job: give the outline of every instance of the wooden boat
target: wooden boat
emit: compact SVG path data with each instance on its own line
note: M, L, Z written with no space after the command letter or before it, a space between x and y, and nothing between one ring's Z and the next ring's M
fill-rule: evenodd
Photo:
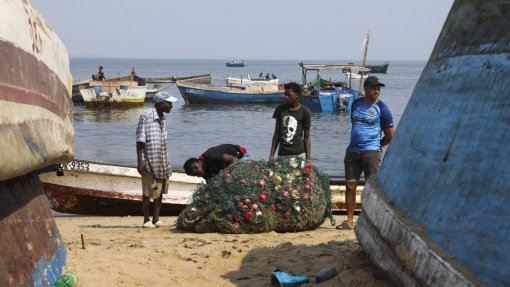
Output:
M145 98L145 102L151 102L156 93L162 90L163 89L163 85L161 84L154 84L152 87L147 89L146 91Z
M401 119L378 173L365 186L362 199L363 212L358 219L355 231L360 244L374 262L400 286L510 286L510 208L510 184L506 176L510 171L510 148L508 144L510 120L508 114L509 98L510 17L501 11L510 7L510 1L488 1L455 0L430 57L422 73Z
M73 161L63 166L64 176L58 176L56 172L46 172L39 175L43 188L53 210L64 213L95 215L142 215L141 202L141 180L135 166L87 161ZM169 193L163 197L162 215L178 215L191 200L192 195L198 184L204 182L202 178L188 176L180 171L174 171L170 178ZM345 181L340 178L331 178L331 188L333 196L333 211L345 210ZM356 209L360 210L360 197L362 186L358 189Z
M253 86L261 85L268 86L275 86L277 87L279 83L279 79L277 78L265 78L257 77L259 78L254 78L252 79L249 75L245 78L241 77L233 77L229 76L225 78L226 84L226 86L234 87Z
M86 106L89 108L128 108L136 106L140 106L144 104L147 87L146 81L142 78L132 74L127 76L103 81L97 80L90 80L84 87L80 87L80 93Z
M187 104L232 104L255 103L283 103L284 95L283 84L273 85L262 85L240 86L235 86L231 87L227 86L216 86L208 84L200 84L187 81L177 81L176 84L182 96Z
M39 175L43 188L53 210L64 213L96 215L142 215L141 204L142 200L140 175L134 166L111 164L88 161L73 161L63 165L64 176L58 176L56 172L46 172ZM163 196L163 203L160 215L178 215L190 200L192 194L198 183L204 182L201 178L188 176L182 172L175 171L170 178L169 193Z
M326 112L331 112L346 111L351 96L360 96L359 92L350 88L352 83L350 78L347 83L343 82L333 83L320 78L321 72L333 72L353 74L358 74L358 72L367 73L368 69L363 67L352 65L354 64L309 64L299 63L302 69L302 74L303 84L306 88L306 93L301 98L301 102L313 112L317 113ZM315 81L311 82L307 82L307 73L310 71L315 71L317 77Z
M245 60L239 59L230 59L226 64L227 67L244 67L248 65L243 61Z
M0 135L0 186L0 286L53 286L66 264L66 250L41 187L37 172L39 168L59 162L69 161L74 156L73 139L71 88L72 79L69 68L69 56L62 42L37 10L27 1L0 1Z
M390 62L385 62L384 64L378 65L368 65L364 66L369 69L370 69L370 73L387 73L387 70Z

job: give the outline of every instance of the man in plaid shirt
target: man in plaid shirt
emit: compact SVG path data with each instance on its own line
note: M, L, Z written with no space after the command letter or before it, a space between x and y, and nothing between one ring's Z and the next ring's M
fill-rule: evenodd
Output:
M173 103L178 99L165 92L158 92L153 98L154 107L149 109L144 110L140 116L136 132L136 140L137 158L138 162L137 169L142 178L143 200L144 228L157 227L162 226L162 222L158 219L162 203L163 195L168 192L168 180L172 172L166 145L167 133L165 127L165 118L164 113L170 113ZM153 216L152 222L149 215L150 205L150 199L153 199L154 204L153 209Z

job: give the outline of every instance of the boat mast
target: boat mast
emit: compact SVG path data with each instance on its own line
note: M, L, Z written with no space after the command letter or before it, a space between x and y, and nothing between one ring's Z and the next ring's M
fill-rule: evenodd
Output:
M366 38L363 44L364 48L364 54L362 62L362 66L364 69L366 62L367 53L369 42L369 40L370 30L367 30L367 33ZM359 93L362 94L362 84L363 80L364 72L361 72L361 75L359 83Z

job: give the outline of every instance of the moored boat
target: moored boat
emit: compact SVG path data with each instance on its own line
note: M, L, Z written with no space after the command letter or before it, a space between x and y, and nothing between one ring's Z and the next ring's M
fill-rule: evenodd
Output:
M263 85L267 86L268 85L274 86L279 84L279 79L277 78L265 78L261 77L255 78L252 79L249 75L245 78L241 77L235 77L229 76L225 78L226 82L226 86L246 86Z
M98 80L92 80L84 87L80 88L81 95L86 106L90 108L128 108L136 106L140 106L144 104L147 85L145 80L133 74L119 78L106 80L102 81Z
M226 86L218 86L207 84L202 84L185 81L177 81L176 84L182 96L187 104L202 104L206 103L211 104L232 104L255 103L283 103L284 95L283 84L273 85L255 85L230 87Z
M384 64L376 65L366 65L364 66L370 70L370 73L387 73L388 65L389 67L390 62L385 62Z
M401 286L510 286L510 244L508 244L510 232L510 185L505 175L510 172L510 148L508 144L510 119L508 115L510 76L510 18L504 13L510 6L510 1L465 1L455 0L431 55L418 81L377 174L365 186L362 199L363 211L358 220L355 230L358 240L373 262L386 272L389 277Z
M368 72L368 69L350 64L309 64L299 63L302 69L302 76L303 86L306 88L305 93L301 98L301 102L313 112L317 113L326 112L330 113L331 112L346 111L350 100L352 96L360 96L359 92L351 88L352 81L349 77L348 82L335 82L326 81L321 78L321 73L329 72L333 72L359 75L359 72L364 73ZM307 73L310 71L316 72L316 80L308 82L307 78Z
M0 286L53 286L66 264L66 250L39 181L37 170L48 165L71 160L74 155L73 138L71 88L72 79L69 68L69 57L65 46L37 10L27 1L0 1L0 116L0 143L3 148L0 152Z
M56 172L46 172L39 175L45 193L53 210L64 213L91 215L142 215L141 202L141 180L135 166L89 161L73 161L64 165L64 176L58 176ZM163 198L163 204L161 210L161 215L178 215L191 201L191 197L198 184L205 182L202 178L188 176L181 171L174 171L170 178L169 191ZM333 211L345 210L345 181L341 178L331 178L330 183L333 196ZM361 210L360 201L362 186L357 190L357 210Z
M243 59L230 59L226 64L227 67L243 67L247 66Z
M63 165L63 176L58 176L56 172L46 172L39 175L45 193L53 210L64 213L95 215L142 215L141 204L142 200L140 175L134 166L86 161L73 161ZM197 184L204 182L201 178L187 176L184 172L174 171L170 177L169 192L163 196L163 202L160 215L178 215L187 204Z

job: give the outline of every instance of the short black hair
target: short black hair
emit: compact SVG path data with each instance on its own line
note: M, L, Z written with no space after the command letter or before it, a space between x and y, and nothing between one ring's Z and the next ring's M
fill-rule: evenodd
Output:
M293 91L299 96L301 96L302 90L302 89L301 85L300 85L295 82L284 83L284 89L289 89Z
M187 175L192 175L192 171L191 169L193 164L200 161L199 159L195 158L190 158L185 162L183 167Z

